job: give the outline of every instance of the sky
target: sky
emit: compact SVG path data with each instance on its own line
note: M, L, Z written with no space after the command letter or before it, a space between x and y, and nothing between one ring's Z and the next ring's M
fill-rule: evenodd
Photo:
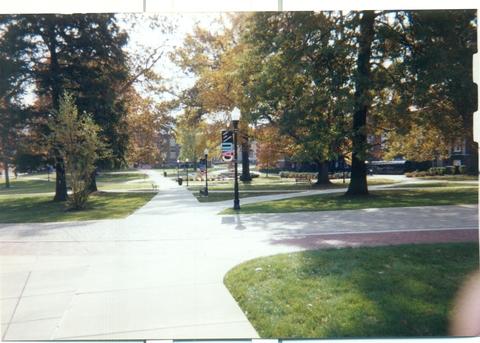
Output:
M129 13L133 12L140 13L145 12L184 13L187 18L194 14L198 15L210 12L229 11L260 11L291 10L318 10L381 9L438 9L451 8L455 9L468 8L480 9L480 2L476 0L439 0L435 1L427 0L404 0L400 1L376 0L368 0L364 1L350 0L323 1L319 0L237 0L233 1L217 0L112 0L108 1L90 0L46 0L42 1L36 0L0 0L0 13L79 13L92 12ZM138 36L132 35L132 42L137 37L147 43L154 43L159 37L149 31L142 31ZM480 60L477 55L475 59L476 67L474 71L476 83L480 83ZM182 27L185 31L191 28L191 21L184 20Z
M46 0L42 1L36 0L17 0L13 1L1 0L0 5L0 13L44 13L61 12L65 13L80 12L187 12L248 11L257 11L276 10L280 7L284 10L300 10L363 9L396 9L457 8L480 8L478 0L457 0L453 1L441 0L434 1L428 0L404 0L400 1L378 0L340 0L332 1L310 0L236 0L232 1L218 0L112 0L108 1L88 0Z

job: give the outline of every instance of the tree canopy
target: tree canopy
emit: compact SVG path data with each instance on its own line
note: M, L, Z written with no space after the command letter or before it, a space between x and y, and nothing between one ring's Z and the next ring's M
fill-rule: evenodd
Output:
M2 28L1 45L8 53L11 60L24 65L24 78L20 79L22 87L33 86L35 94L39 97L45 97L50 102L49 106L58 113L60 104L60 97L65 90L75 94L79 111L91 113L95 122L101 127L101 134L113 153L107 162L117 166L125 159L127 139L125 134L124 103L118 97L118 86L125 82L128 75L123 48L129 36L117 26L114 14L76 14L72 15L54 14L14 15L0 15L0 24ZM56 163L57 178L55 200L63 202L67 198L65 176L61 164ZM35 114L36 118L49 116L50 110Z
M278 124L282 133L291 135L305 157L320 161L332 160L336 151L349 149L352 154L352 177L347 195L368 195L365 161L369 158L371 145L367 139L369 135L390 132L388 146L392 151L408 138L418 137L418 130L424 133L422 143L439 148L448 144L451 138L470 134L472 126L471 118L476 105L476 94L472 79L471 59L476 49L476 11L408 11L292 12L258 13L249 17L242 37L246 45L239 67L239 78L243 83L244 110L252 122L262 120ZM398 153L421 159L405 149L416 144L402 144L402 151L395 149ZM341 141L350 143L340 150L336 143Z
M368 195L365 161L372 158L373 135L382 135L383 148L373 157L391 159L400 156L419 161L448 156L449 145L463 137L472 151L477 152L477 144L473 141L472 118L477 106L477 91L472 79L472 56L477 50L477 14L475 10L407 11L366 11L280 12L238 13L218 15L207 25L199 20L184 37L182 47L167 46L168 37L174 37L177 27L171 18L152 17L144 18L153 32L163 38L150 45L139 45L136 50L128 50L129 33L140 22L136 16L115 16L110 14L0 15L0 58L2 79L0 86L0 151L4 165L29 154L48 158L39 151L18 148L20 139L26 142L50 133L46 118L59 112L60 95L66 90L75 97L79 112L90 113L103 141L113 154L96 162L99 167L118 167L127 162L158 163L161 150L158 137L174 132L185 147L183 155L194 161L206 146L212 153L220 144L220 131L231 128L230 112L236 107L241 108L242 118L239 129L244 163L242 180L249 179L248 140L255 137L255 127L263 129L261 137L265 161L276 149L265 148L274 138L288 143L288 152L295 161L318 164L319 183L328 182L328 162L347 155L352 165L352 177L347 195ZM182 89L176 89L166 70L162 75L155 66L174 61L191 83ZM64 173L57 150L57 185L56 200L64 200L67 194ZM37 95L36 104L27 108L20 99L30 89ZM476 153L471 153L472 172L477 173Z

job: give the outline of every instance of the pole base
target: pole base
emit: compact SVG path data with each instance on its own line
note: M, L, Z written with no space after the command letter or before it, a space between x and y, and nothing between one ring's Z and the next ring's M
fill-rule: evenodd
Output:
M238 210L242 209L240 207L239 200L234 200L234 203L233 210Z

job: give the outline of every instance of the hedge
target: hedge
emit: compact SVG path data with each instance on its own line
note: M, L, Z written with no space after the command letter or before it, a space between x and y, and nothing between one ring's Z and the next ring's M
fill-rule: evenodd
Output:
M286 178L305 179L317 179L318 177L318 173L298 172L291 172L283 171L279 173L280 178Z
M282 179L283 178L307 179L314 180L318 179L318 173L298 172L291 172L283 171L279 173L279 175ZM329 178L332 179L341 179L344 177L344 173L342 172L336 172L338 173L329 174ZM346 178L350 178L350 172L345 172L345 179Z

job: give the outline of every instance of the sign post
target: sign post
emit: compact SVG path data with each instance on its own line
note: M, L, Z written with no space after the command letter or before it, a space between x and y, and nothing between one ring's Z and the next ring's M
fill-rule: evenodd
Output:
M225 162L232 162L234 158L234 152L233 131L222 131L222 160Z

